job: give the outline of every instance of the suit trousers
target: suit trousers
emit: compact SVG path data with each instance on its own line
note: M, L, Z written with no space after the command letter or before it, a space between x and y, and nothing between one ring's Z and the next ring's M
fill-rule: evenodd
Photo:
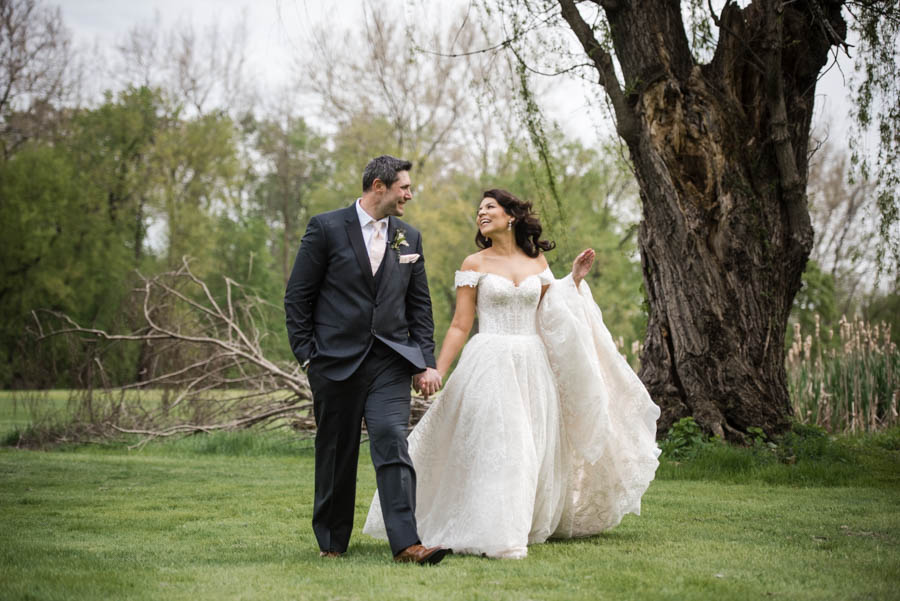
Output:
M376 340L360 366L347 380L334 381L317 374L314 360L308 371L317 428L315 443L315 494L313 516L313 529L321 550L343 552L347 550L353 525L357 474L362 418L366 421L377 485L390 546L394 555L411 545L419 543L415 519L416 475L406 446L410 413L410 383L413 366L380 341Z

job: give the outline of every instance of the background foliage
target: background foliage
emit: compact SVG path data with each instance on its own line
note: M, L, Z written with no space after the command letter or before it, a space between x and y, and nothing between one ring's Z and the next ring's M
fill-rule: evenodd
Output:
M414 197L406 219L423 231L439 345L454 309L453 275L465 256L474 251L475 211L484 189L502 187L533 203L557 249L547 256L557 277L565 274L577 252L590 245L598 251L597 267L587 278L613 335L636 366L647 319L635 238L639 202L630 169L613 141L589 148L548 124L541 148L535 148L521 121L535 111L508 84L516 69L499 54L473 52L488 45L480 28L422 23L414 36L399 35L391 16L368 14L364 36L318 34L297 60L295 80L264 101L255 96L252 75L243 67L244 39L239 25L198 33L190 26L136 29L124 36L104 80L109 88L100 98L85 97L78 81L80 59L58 10L34 0L3 2L4 28L27 22L31 38L7 35L0 62L18 67L0 69L0 88L11 90L0 104L0 350L0 385L4 388L80 387L98 375L86 364L93 352L89 342L62 338L37 346L29 333L31 310L45 308L65 312L84 326L124 332L137 328L136 310L128 301L139 272L149 276L178 266L187 254L195 273L207 281L216 295L224 294L224 275L244 284L278 308L299 241L310 215L348 205L359 195L361 170L369 158L386 152L413 160ZM818 240L792 318L804 332L860 318L896 339L900 319L897 269L887 268L876 287L874 191L862 178L851 179L847 155L827 146L814 157L808 194ZM111 385L151 378L155 368L140 345L121 344L104 359ZM273 317L265 343L267 356L291 362L282 322ZM540 80L531 77L529 101L545 99ZM886 408L897 392L888 387Z

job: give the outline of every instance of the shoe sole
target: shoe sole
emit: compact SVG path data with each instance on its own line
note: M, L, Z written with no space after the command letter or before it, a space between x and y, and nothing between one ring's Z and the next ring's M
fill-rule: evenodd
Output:
M421 565L435 565L439 563L448 554L452 553L452 549L439 549L424 559Z

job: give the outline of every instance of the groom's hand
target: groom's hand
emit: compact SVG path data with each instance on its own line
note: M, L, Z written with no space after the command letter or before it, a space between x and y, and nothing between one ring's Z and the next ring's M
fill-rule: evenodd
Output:
M435 368L428 367L425 371L415 375L413 379L414 388L427 400L429 396L433 395L439 390L442 385L442 379L439 372Z

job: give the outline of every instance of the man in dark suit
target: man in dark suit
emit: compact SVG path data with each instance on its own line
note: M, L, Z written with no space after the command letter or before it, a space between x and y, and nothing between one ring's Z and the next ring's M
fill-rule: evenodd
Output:
M448 550L422 545L417 533L415 517L415 472L407 450L407 431L410 412L410 379L426 397L438 391L442 380L435 368L432 313L420 233L399 219L412 196L409 172L412 163L386 155L371 160L363 172L363 195L351 206L312 217L304 234L286 290L285 303L288 334L293 353L306 370L312 391L317 430L315 444L315 492L313 527L323 557L339 557L348 547L354 517L356 476L362 418L366 420L377 484L390 545L396 561L437 564Z

